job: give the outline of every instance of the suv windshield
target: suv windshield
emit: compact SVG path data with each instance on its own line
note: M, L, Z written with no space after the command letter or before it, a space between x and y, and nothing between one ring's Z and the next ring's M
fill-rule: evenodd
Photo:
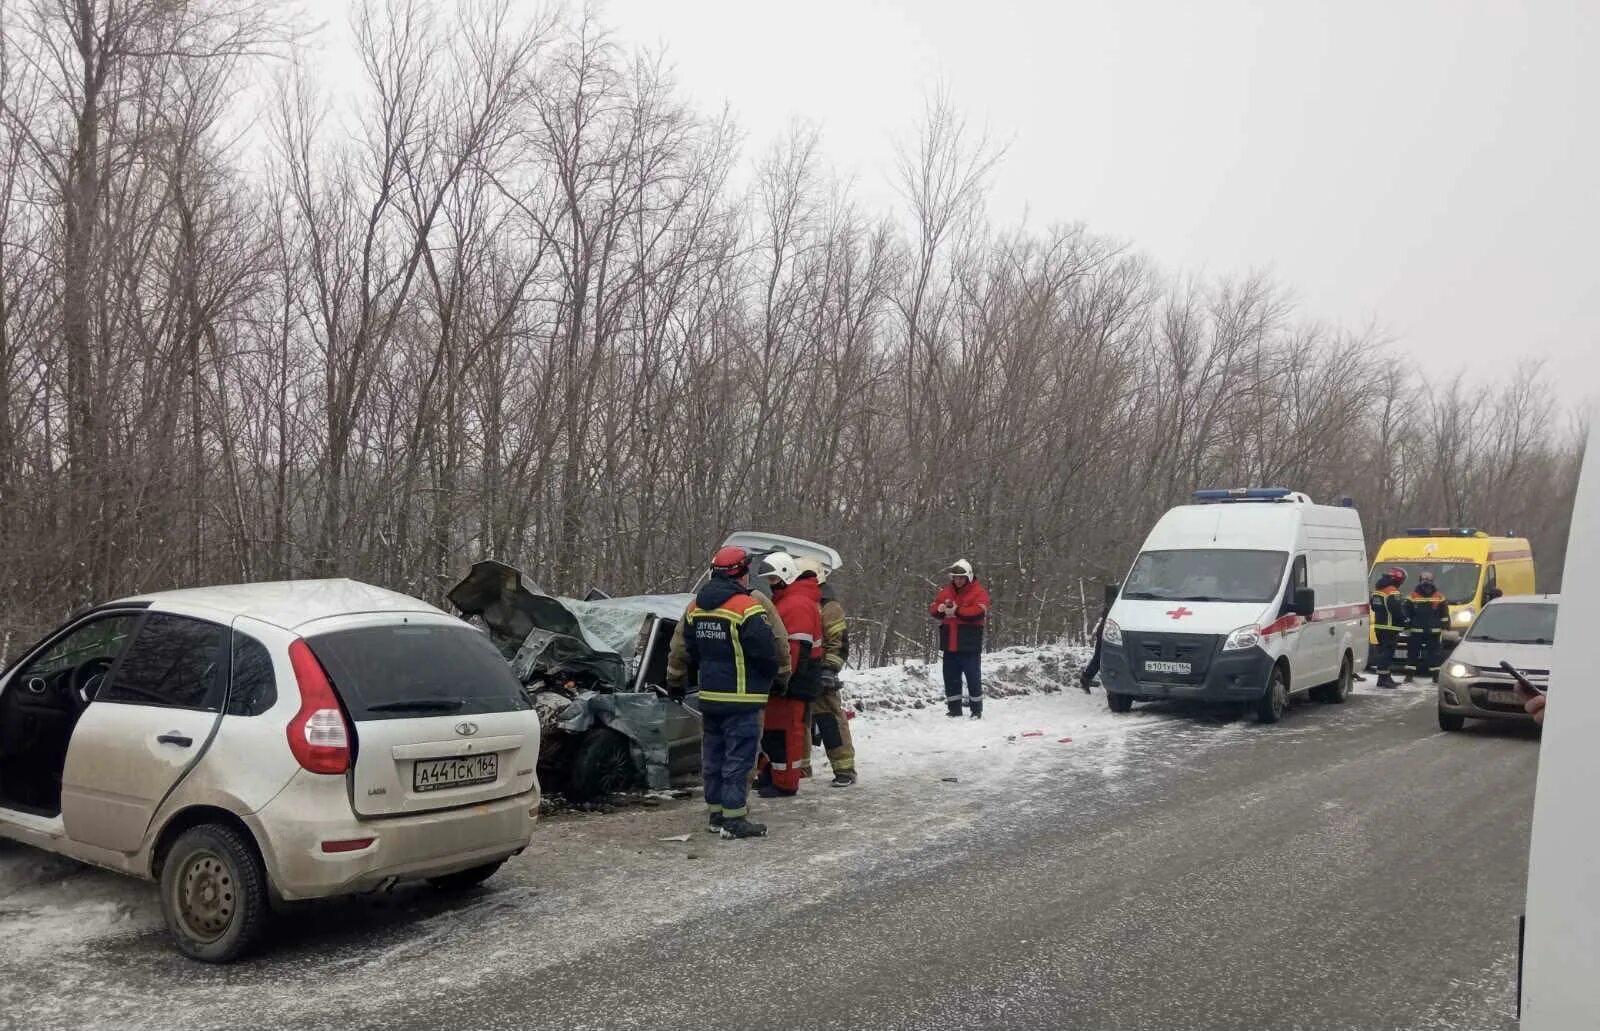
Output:
M1557 605L1550 603L1514 603L1487 606L1465 636L1466 640L1493 643L1539 645L1553 645L1557 612Z
M400 624L356 628L306 638L354 720L397 719L524 710L530 707L522 688L502 656L483 633L464 624L458 627L432 624Z
M1167 601L1265 603L1278 597L1287 556L1285 552L1230 549L1144 551L1136 560L1122 594L1125 598Z
M1401 586L1402 593L1409 593L1417 584L1423 572L1433 572L1438 589L1452 606L1471 603L1477 596L1481 567L1477 563L1463 562L1404 562L1380 561L1374 566L1370 579L1371 589L1376 589L1377 581L1386 570L1397 567L1406 573L1406 580Z

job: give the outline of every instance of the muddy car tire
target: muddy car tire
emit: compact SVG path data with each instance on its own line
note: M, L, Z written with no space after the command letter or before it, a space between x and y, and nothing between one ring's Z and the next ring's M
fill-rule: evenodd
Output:
M270 917L266 872L252 840L237 828L219 822L196 826L182 833L166 853L161 874L161 904L165 922L179 951L198 961L227 964L247 954L259 943Z
M459 892L468 890L481 884L496 873L503 865L506 860L502 859L493 862L448 874L427 878L427 882L436 889L447 892Z
M1133 698L1128 695L1107 691L1106 698L1109 710L1114 713L1127 713L1133 708Z
M569 784L569 796L573 801L584 802L645 787L644 782L634 764L630 741L618 731L605 727L597 727L587 732L574 753Z

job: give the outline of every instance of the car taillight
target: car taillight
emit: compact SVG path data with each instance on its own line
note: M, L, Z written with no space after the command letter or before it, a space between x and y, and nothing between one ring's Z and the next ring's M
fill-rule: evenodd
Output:
M289 725L286 733L291 751L302 768L312 773L339 774L346 772L350 764L349 734L335 694L323 668L304 640L299 638L290 645L289 656L301 696L300 709Z

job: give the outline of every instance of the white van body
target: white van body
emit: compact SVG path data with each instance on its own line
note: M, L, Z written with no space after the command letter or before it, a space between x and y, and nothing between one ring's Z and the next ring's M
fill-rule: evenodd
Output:
M1581 1028L1600 1028L1600 989L1595 982L1600 966L1600 825L1595 820L1595 787L1600 781L1600 694L1588 636L1600 615L1600 600L1583 588L1600 578L1600 539L1594 532L1600 521L1600 422L1593 419L1573 515L1563 576L1564 593L1557 620L1534 806L1522 958L1521 1021L1522 1031L1569 1031Z
M1302 493L1273 489L1196 492L1199 503L1171 509L1152 528L1110 612L1102 642L1102 679L1111 709L1124 712L1134 700L1177 699L1254 703L1263 721L1275 722L1291 694L1313 691L1324 700L1342 702L1367 658L1368 640L1367 554L1359 514L1354 508L1317 505ZM1297 611L1297 591L1310 590L1309 606Z

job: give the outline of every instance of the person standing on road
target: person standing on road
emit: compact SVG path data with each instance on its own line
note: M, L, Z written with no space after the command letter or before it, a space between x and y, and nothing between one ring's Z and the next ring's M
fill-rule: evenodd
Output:
M776 640L764 604L750 593L747 580L750 557L741 547L723 547L712 559L710 580L696 594L675 631L669 653L667 685L670 696L680 699L687 695L691 678L698 686L703 728L702 769L710 830L729 840L765 836L767 828L748 819L747 794L760 743L763 711L779 667Z
M1430 571L1420 572L1417 586L1406 600L1406 616L1409 629L1409 672L1407 678L1436 676L1440 667L1442 635L1449 622L1448 600L1436 589L1434 574Z
M960 718L964 701L973 719L982 719L982 692L981 663L985 624L990 604L989 592L974 578L971 563L961 558L948 568L950 583L942 588L929 608L930 615L939 621L940 646L943 653L942 669L946 695L947 715L952 718Z
M766 555L758 572L767 582L787 634L791 672L786 688L775 694L768 704L762 738L762 761L756 789L762 797L782 797L796 795L809 766L809 732L807 717L811 701L820 693L823 628L820 613L820 590L814 575L802 574L793 556L781 551Z
M810 727L825 749L833 779L831 785L835 787L848 787L857 781L856 757L848 719L841 700L839 676L848 661L849 642L845 610L829 580L826 568L814 559L800 558L796 560L803 574L813 574L820 588L822 629L823 633L819 696L812 702Z
M1372 662L1378 677L1377 686L1381 688L1394 688L1398 686L1392 676L1392 667L1400 634L1406 623L1406 609L1404 601L1399 592L1399 585L1404 582L1405 574L1403 570L1392 568L1380 576L1369 600L1372 624L1374 629L1377 645Z
M1091 685L1100 670L1104 626L1109 614L1110 605L1103 606L1092 632L1093 650L1089 661L1081 671L1079 681L1081 690L1086 694L1090 693Z

